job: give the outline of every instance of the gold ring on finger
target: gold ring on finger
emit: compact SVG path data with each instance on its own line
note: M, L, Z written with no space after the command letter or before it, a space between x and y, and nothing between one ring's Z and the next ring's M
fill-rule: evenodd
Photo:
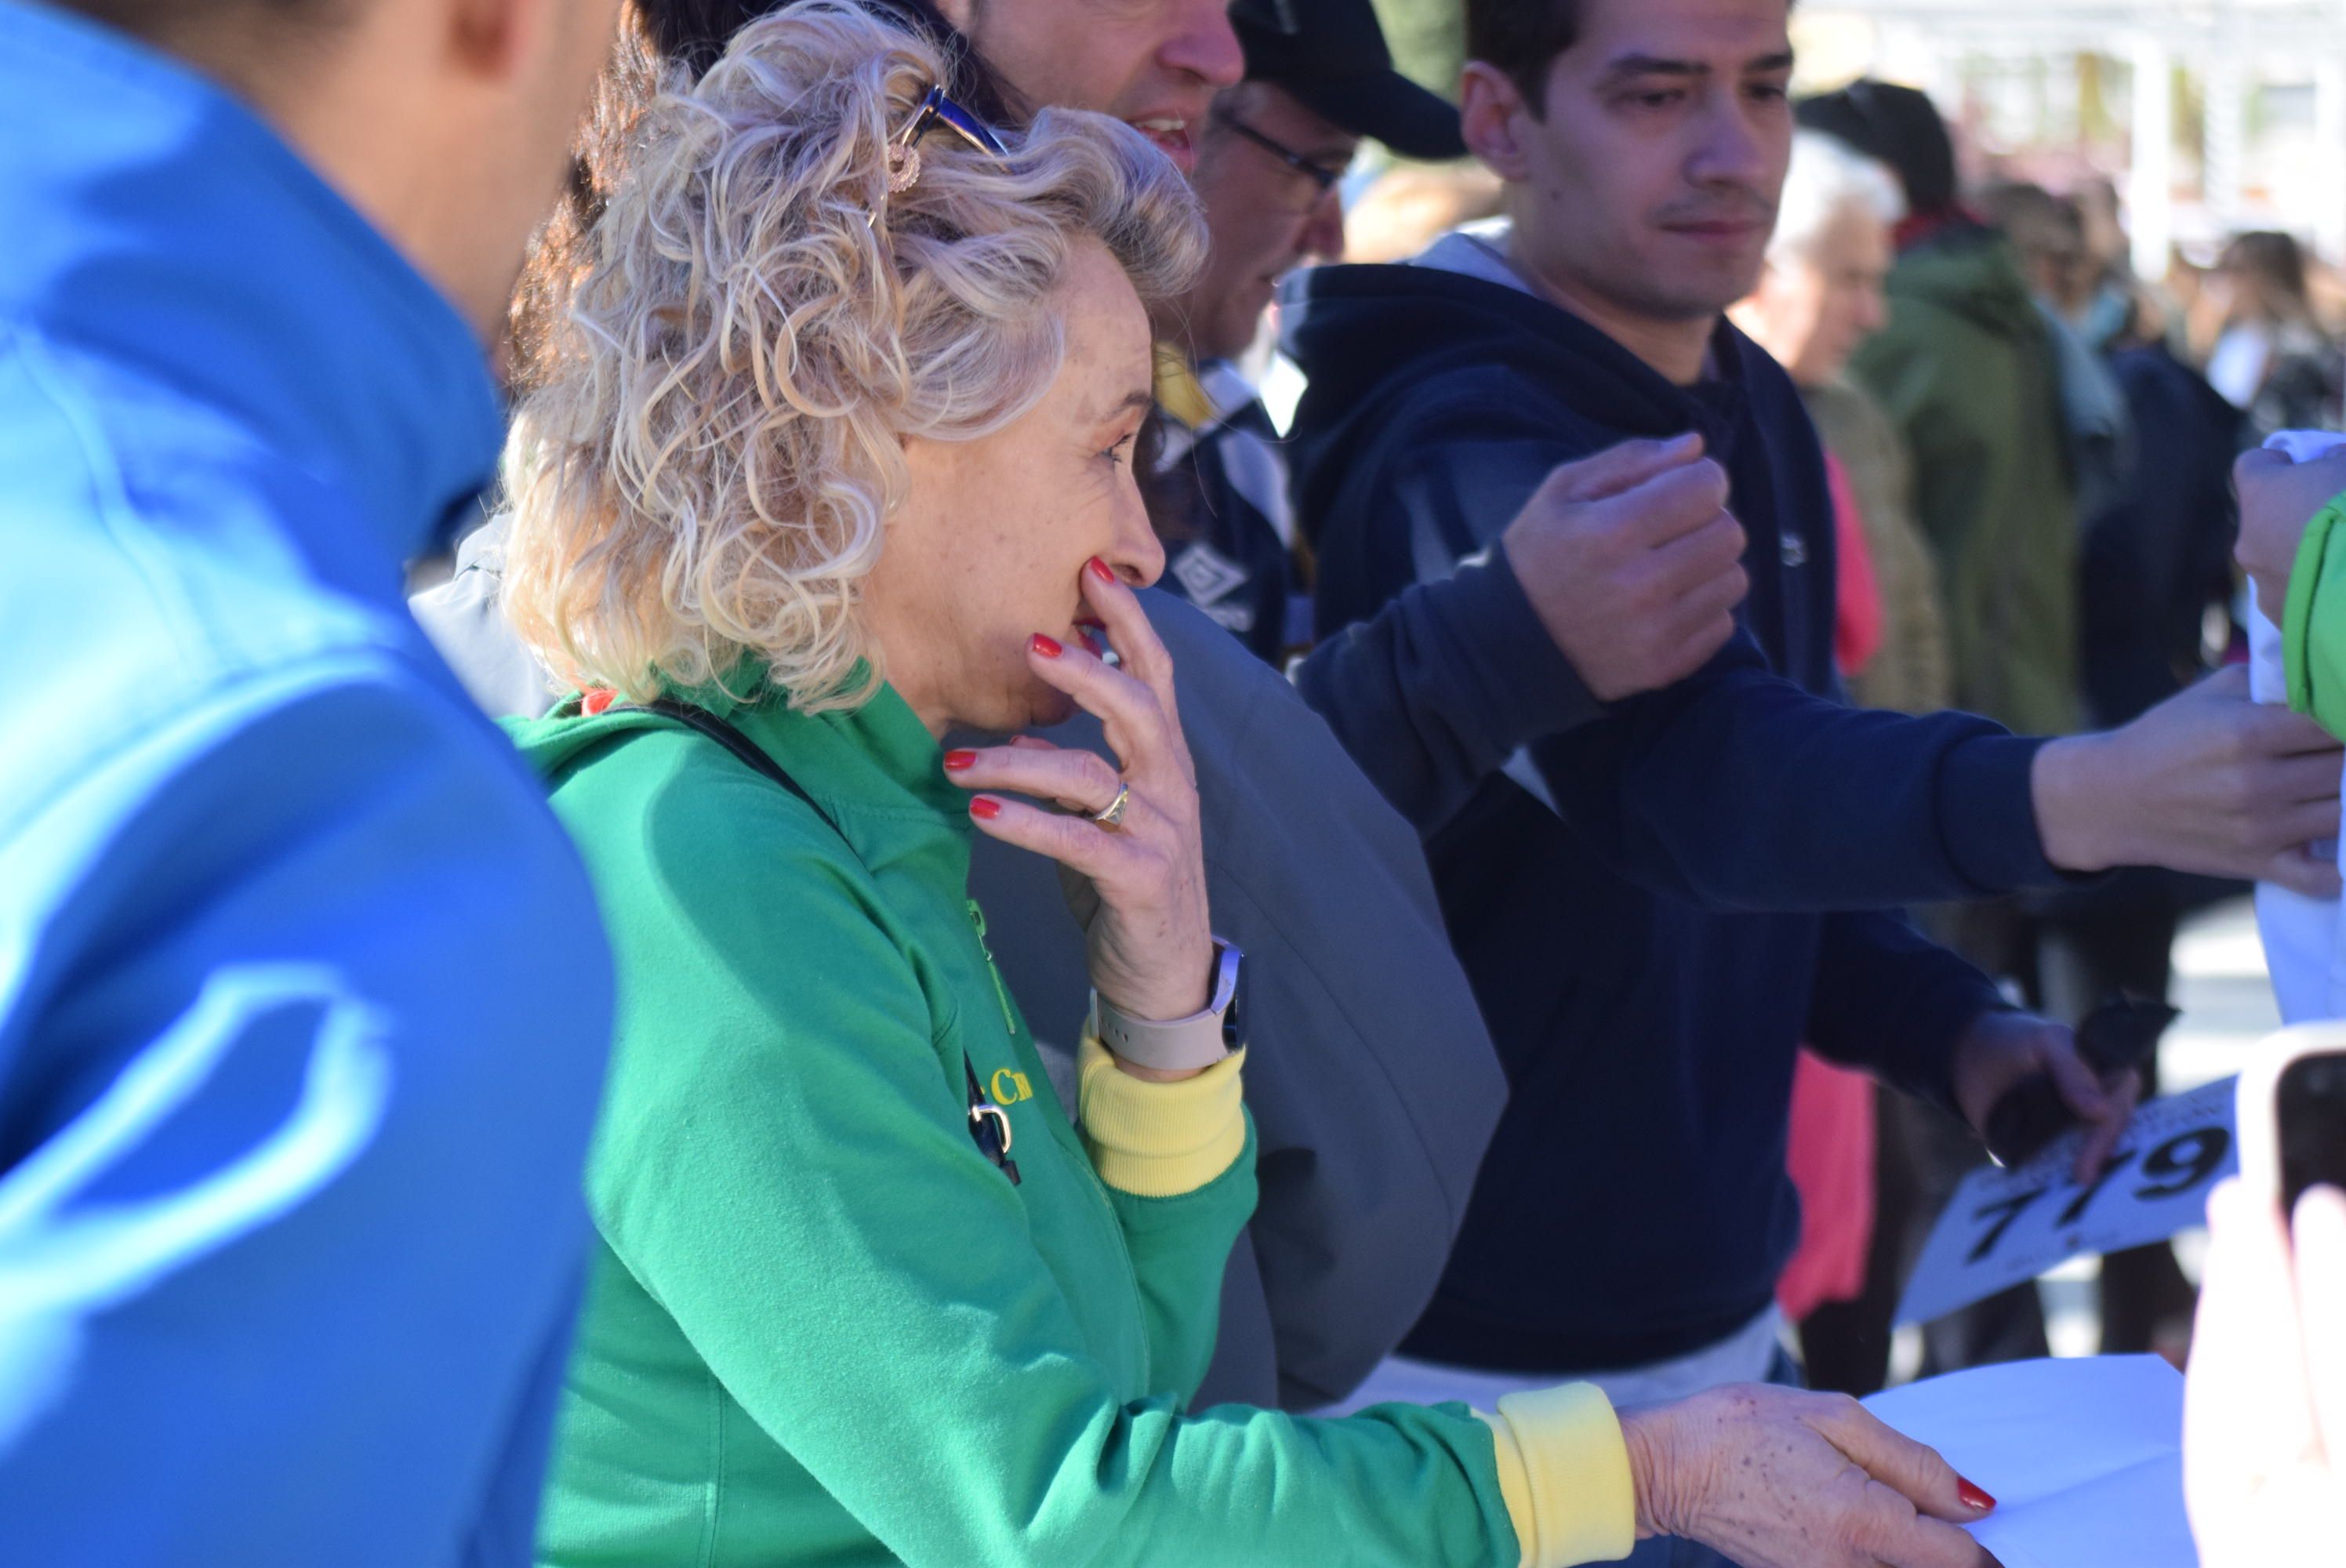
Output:
M1105 830L1110 831L1119 831L1129 799L1130 790L1128 782L1120 781L1118 791L1110 803L1103 809L1092 815L1091 820Z

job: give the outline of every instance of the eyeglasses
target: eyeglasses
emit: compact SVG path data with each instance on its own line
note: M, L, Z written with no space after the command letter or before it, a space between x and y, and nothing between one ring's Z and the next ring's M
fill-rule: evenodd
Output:
M998 158L1007 157L1007 149L997 136L976 117L947 97L941 85L933 85L923 97L913 117L893 139L893 145L910 149L935 125L944 124L972 147Z
M892 196L914 186L922 169L917 143L933 127L943 124L972 148L1001 159L1008 156L1007 149L997 135L978 117L947 97L941 85L932 85L923 97L908 122L889 140L887 191ZM867 214L867 225L876 227L877 209Z
M1315 185L1315 197L1324 197L1337 187L1346 171L1329 168L1296 151L1244 122L1232 114L1218 107L1210 113L1215 121L1253 143L1293 170L1306 176Z

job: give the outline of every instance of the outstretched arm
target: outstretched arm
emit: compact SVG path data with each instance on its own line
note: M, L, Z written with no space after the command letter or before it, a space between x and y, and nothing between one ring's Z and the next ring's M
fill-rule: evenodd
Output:
M1580 462L1551 437L1477 440L1437 446L1374 484L1347 487L1362 510L1322 535L1321 617L1331 635L1298 666L1295 683L1392 803L1425 833L1441 827L1487 778L1510 765L1530 743L1601 718L1608 703L1668 685L1698 667L1728 637L1747 585L1739 564L1743 533L1725 511L1726 478L1695 439L1627 442Z

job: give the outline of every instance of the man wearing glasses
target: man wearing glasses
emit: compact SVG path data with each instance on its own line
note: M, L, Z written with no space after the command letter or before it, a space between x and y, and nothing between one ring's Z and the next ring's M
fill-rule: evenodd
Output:
M1165 428L1148 500L1169 558L1164 582L1271 663L1308 640L1308 608L1295 589L1285 471L1270 420L1236 361L1251 347L1280 279L1311 259L1338 259L1345 242L1339 185L1362 137L1373 137L1404 157L1432 160L1464 157L1455 107L1396 73L1369 0L1238 0L1229 13L1245 57L1246 80L1217 96L1198 143L1195 181L1213 240L1209 262L1190 292L1160 313L1158 393Z

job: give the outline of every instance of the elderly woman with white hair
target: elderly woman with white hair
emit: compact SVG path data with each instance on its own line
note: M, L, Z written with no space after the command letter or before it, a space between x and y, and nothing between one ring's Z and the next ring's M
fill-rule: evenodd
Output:
M582 693L518 732L596 879L619 974L619 1037L586 1190L598 1239L566 1389L539 1554L550 1564L1448 1564L1543 1568L1623 1555L1638 1534L1692 1532L1754 1564L1978 1563L1954 1472L1847 1402L1778 1389L1733 1389L1617 1417L1593 1388L1528 1391L1490 1412L1391 1406L1339 1421L1184 1405L1208 1363L1222 1267L1255 1194L1230 952L1210 934L1195 790L1169 663L1133 594L1163 568L1129 462L1151 392L1147 303L1177 295L1200 259L1202 226L1175 167L1132 129L1093 115L1045 112L1025 133L995 135L943 96L937 50L848 7L816 0L746 29L697 87L654 106L597 228L564 340L518 423L506 606L529 642ZM967 880L973 830L1059 861L1096 987L1071 1120L990 957ZM1099 716L1121 766L1031 739L944 753L947 730L1020 731L1083 708Z

